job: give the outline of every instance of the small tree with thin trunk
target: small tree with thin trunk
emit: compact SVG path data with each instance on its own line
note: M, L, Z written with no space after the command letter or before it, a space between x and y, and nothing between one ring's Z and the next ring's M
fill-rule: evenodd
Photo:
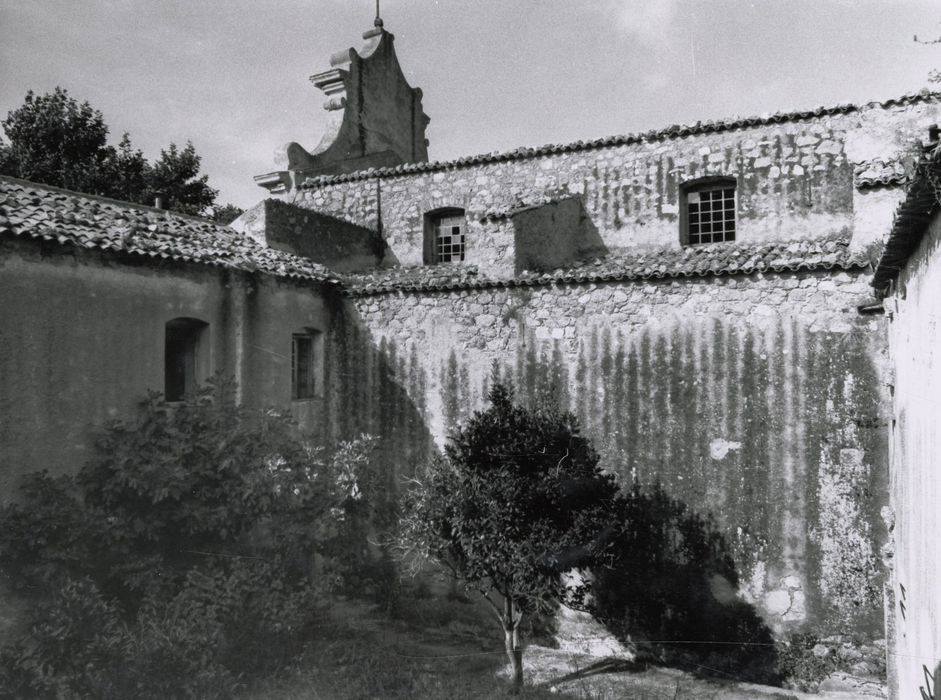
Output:
M557 602L576 604L583 600L586 588L566 586L562 573L592 563L604 548L604 536L619 488L613 477L600 471L598 455L579 432L574 416L549 408L530 409L514 403L511 389L498 382L489 393L490 406L452 433L443 458L432 464L411 492L405 510L403 533L404 550L449 568L468 590L481 595L492 608L503 632L515 692L523 685L521 622L526 614L551 611Z

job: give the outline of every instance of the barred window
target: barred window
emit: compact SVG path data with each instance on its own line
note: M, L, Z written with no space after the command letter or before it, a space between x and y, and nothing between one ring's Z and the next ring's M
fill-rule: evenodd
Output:
M447 209L429 213L426 217L426 234L425 263L438 263L459 262L465 260L465 239L466 221L464 211L459 209Z
M688 187L685 191L685 208L686 218L684 243L690 245L735 241L736 218L735 181L724 180L721 182Z

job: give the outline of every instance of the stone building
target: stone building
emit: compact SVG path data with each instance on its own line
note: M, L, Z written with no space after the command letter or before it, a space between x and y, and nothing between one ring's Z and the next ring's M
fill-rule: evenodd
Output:
M225 229L200 220L0 178L0 338L6 351L0 361L0 459L5 497L16 474L38 468L75 469L88 448L95 425L128 412L145 389L164 390L170 398L215 369L236 376L246 403L290 405L302 426L328 441L365 431L378 435L392 497L398 478L441 445L450 429L481 405L494 371L512 379L524 401L549 397L574 411L605 462L624 482L659 483L696 512L717 518L734 555L740 594L779 636L799 630L878 643L886 637L884 598L898 583L881 559L903 480L889 472L889 424L893 415L886 322L871 287L875 261L903 195L915 155L941 117L941 95L924 93L881 102L676 126L645 133L429 163L421 92L407 84L395 56L393 38L380 24L365 34L365 48L341 52L311 81L325 92L332 125L316 149L286 145L275 171L255 177L272 195Z

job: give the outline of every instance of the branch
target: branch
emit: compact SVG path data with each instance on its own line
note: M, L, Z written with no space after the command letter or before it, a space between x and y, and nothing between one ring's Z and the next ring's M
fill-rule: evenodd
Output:
M503 626L504 622L502 615L498 607L490 598L487 592L481 591L480 592L482 596L492 609L497 618L498 622Z
M512 628L515 632L519 626L523 618L524 614L521 610L512 625ZM517 609L519 609L518 607L517 605Z

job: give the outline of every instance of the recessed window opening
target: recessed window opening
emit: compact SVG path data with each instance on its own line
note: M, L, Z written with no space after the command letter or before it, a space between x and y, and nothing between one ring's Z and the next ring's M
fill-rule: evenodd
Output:
M724 180L715 183L692 186L685 191L686 213L686 230L685 243L691 245L734 241L736 230L736 209L734 181Z
M201 335L208 324L195 318L176 318L166 323L165 330L165 399L172 402L179 401L196 389L199 374L199 347Z
M435 263L459 262L465 260L465 243L466 221L464 211L460 209L446 209L431 213L426 216L426 262Z
M292 334L292 399L297 400L313 398L320 393L322 359L321 340L322 336L320 332L312 329L306 329Z

